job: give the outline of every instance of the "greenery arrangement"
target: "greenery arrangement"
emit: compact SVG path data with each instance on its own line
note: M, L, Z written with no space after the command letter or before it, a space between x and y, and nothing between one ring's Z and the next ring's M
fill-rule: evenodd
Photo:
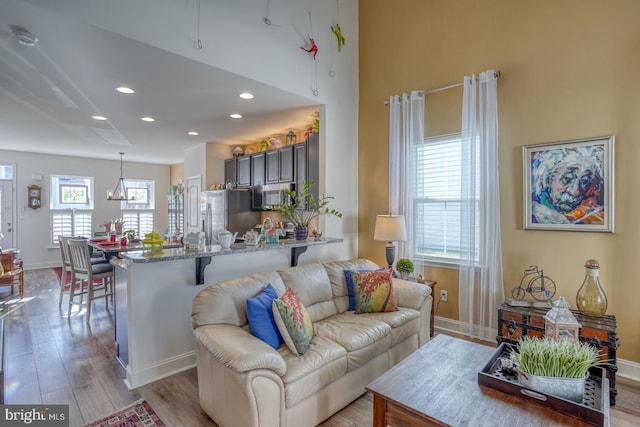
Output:
M285 202L272 206L272 210L279 212L282 215L297 228L308 227L313 219L325 214L333 215L342 218L342 213L334 209L328 207L329 202L335 198L327 195L321 195L316 199L310 190L314 183L312 182L302 181L302 187L300 191L285 190Z
M541 339L525 337L519 340L519 348L511 350L518 368L525 373L540 376L570 378L583 378L590 367L599 366L604 364L598 360L598 350L587 344L583 344L567 340L557 340L546 338Z
M414 270L414 265L411 260L410 260L406 258L401 258L397 261L396 266L396 270L401 273L411 274Z

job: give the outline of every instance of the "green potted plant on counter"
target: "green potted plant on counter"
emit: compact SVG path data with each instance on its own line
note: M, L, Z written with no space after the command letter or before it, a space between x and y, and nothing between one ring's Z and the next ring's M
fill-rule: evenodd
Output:
M406 280L409 276L414 270L414 265L411 260L410 260L406 258L402 258L397 261L396 265L396 269L400 274L401 278Z
M299 191L285 190L285 200L281 203L272 206L272 210L277 211L293 224L296 240L306 240L308 236L309 226L312 220L324 214L332 215L342 218L342 213L328 206L330 201L334 199L334 196L321 195L316 199L310 190L314 183L312 182L302 181L302 187Z

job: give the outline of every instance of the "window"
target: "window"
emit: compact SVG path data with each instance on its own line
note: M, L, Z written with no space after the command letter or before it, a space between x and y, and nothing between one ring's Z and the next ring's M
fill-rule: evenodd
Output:
M414 176L409 179L412 195L414 242L413 253L415 257L436 263L457 264L460 258L460 208L462 203L461 196L461 134L457 134L425 139L422 144L415 145L411 154L413 162ZM479 202L478 191L471 202L476 204L476 211Z
M93 189L93 177L62 176L52 175L51 178L50 213L51 229L51 246L58 246L58 236L77 236L90 237L92 233Z
M134 230L139 236L143 237L147 234L153 231L154 223L155 203L154 205L155 195L154 190L155 182L147 180L131 180L125 179L125 185L128 197L134 199L121 202L122 217L124 221L124 230Z

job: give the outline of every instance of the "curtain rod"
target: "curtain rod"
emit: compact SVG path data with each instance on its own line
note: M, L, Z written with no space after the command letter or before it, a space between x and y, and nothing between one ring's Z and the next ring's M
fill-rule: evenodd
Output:
M464 85L464 81L459 83L453 84L428 90L419 91L419 95L422 96L432 93L433 93L446 90ZM501 74L499 70L493 73L495 78L500 78ZM385 100L383 105L388 106L389 104L389 100Z

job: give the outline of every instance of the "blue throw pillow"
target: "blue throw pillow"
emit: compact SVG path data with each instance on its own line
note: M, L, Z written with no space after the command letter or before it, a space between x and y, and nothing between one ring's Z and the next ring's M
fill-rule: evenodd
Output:
M382 271L386 269L384 267L376 270L344 270L345 277L347 285L349 301L349 306L348 310L350 311L355 310L356 306L355 301L354 284L353 282L352 271L361 272Z
M276 291L271 284L267 284L263 291L255 297L247 299L246 306L248 321L252 335L257 337L276 349L283 343L283 339L274 320L272 306L273 300L278 298Z

